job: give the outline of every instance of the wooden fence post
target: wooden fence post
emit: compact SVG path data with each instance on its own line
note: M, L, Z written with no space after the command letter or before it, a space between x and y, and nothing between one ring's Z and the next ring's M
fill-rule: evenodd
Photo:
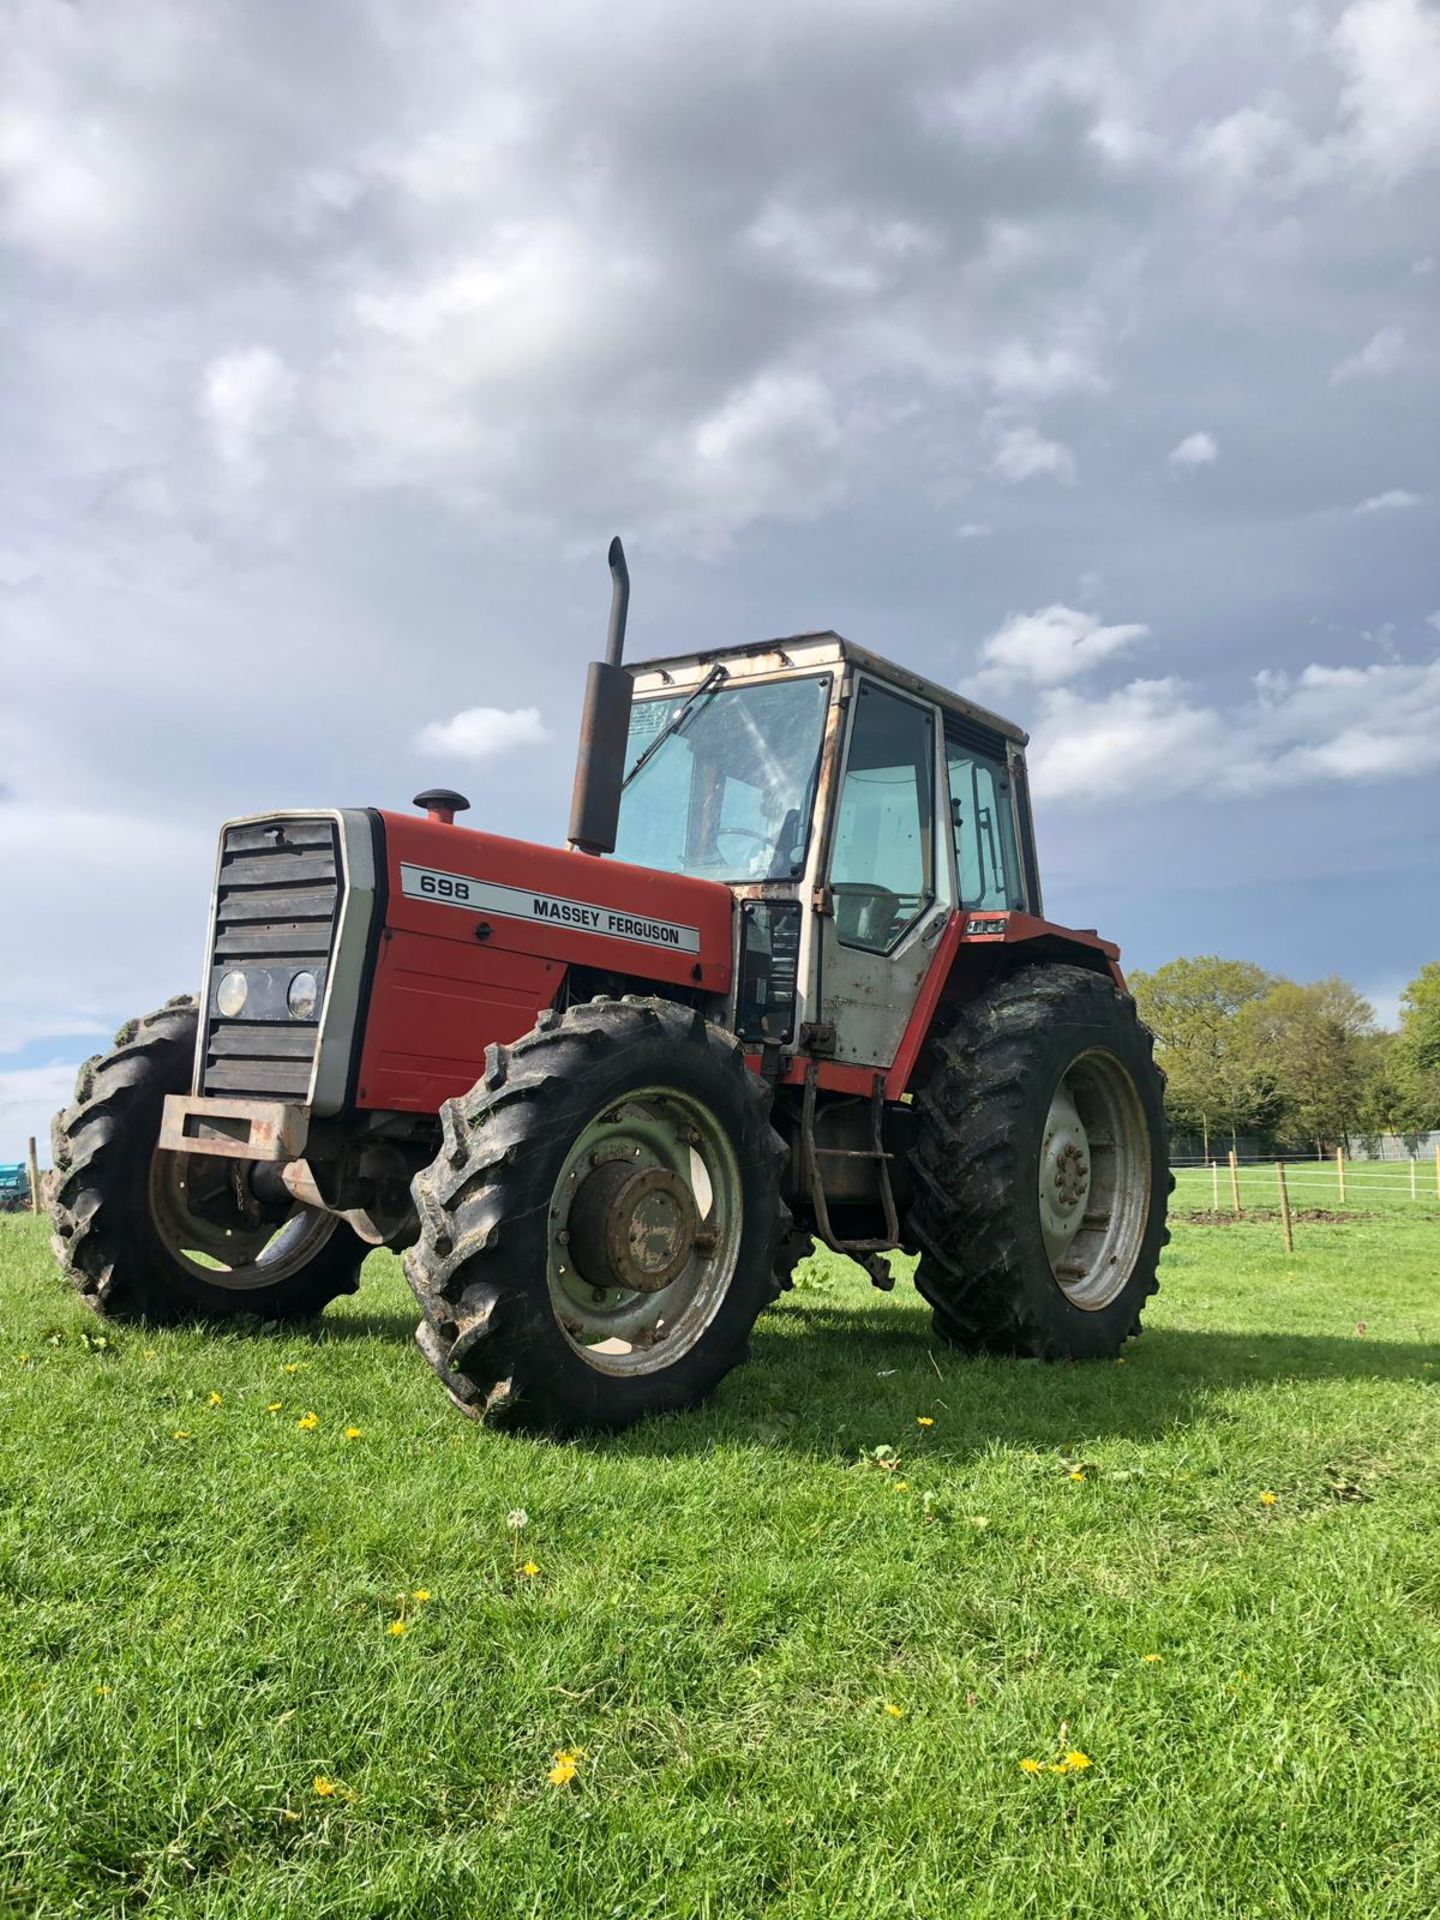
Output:
M1345 1170L1344 1151L1342 1147L1336 1149L1336 1162L1338 1182L1338 1202L1343 1205L1346 1200Z
M41 1210L40 1181L38 1169L36 1141L34 1137L30 1137L28 1143L28 1173L30 1189L32 1214L38 1214Z
M1238 1175L1238 1166L1236 1150L1232 1148L1229 1152L1229 1164L1231 1179L1233 1210L1235 1216L1240 1217L1242 1213Z
M1293 1254L1294 1246L1292 1224L1284 1163L1277 1160L1276 1167L1285 1250Z
M1213 1211L1218 1214L1220 1205L1219 1198L1219 1178L1218 1163L1212 1159L1211 1163L1212 1181L1212 1203ZM1437 1179L1440 1179L1440 1165L1437 1165Z

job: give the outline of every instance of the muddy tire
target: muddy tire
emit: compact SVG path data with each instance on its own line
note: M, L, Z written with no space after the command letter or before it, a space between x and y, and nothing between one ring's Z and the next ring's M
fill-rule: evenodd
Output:
M1023 968L968 1005L939 1047L937 1067L915 1101L917 1128L908 1234L922 1249L915 1285L932 1307L934 1330L945 1342L966 1349L1057 1360L1112 1357L1138 1328L1144 1301L1155 1292L1170 1187L1162 1076L1153 1060L1153 1038L1109 978L1072 965Z
M157 1147L165 1095L189 1091L199 1017L194 998L181 996L159 1011L122 1028L110 1053L87 1062L78 1073L75 1103L55 1117L46 1198L56 1256L88 1306L107 1317L165 1324L192 1318L223 1320L245 1315L265 1320L312 1318L336 1295L355 1291L368 1248L345 1222L300 1209L289 1219L262 1216L233 1186L245 1163L158 1152ZM206 1218L189 1218L187 1197L204 1185ZM189 1256L196 1251L209 1257L206 1265Z
M412 1183L421 1231L404 1267L424 1317L416 1339L458 1407L473 1416L555 1432L621 1428L647 1415L695 1406L745 1357L753 1321L781 1289L776 1260L790 1221L779 1197L786 1148L769 1124L770 1089L747 1069L739 1041L688 1009L659 998L626 997L548 1012L523 1040L487 1051L485 1074L470 1094L441 1107L443 1145L437 1160Z

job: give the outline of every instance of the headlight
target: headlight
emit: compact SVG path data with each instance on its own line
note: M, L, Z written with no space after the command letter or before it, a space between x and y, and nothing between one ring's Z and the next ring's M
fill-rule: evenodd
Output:
M287 994L287 1005L292 1016L298 1019L308 1020L314 1016L319 1001L319 983L316 975L308 970L297 973L291 980Z
M248 981L244 971L232 970L222 977L216 993L216 1005L220 1014L226 1017L237 1017L245 1006L248 990Z

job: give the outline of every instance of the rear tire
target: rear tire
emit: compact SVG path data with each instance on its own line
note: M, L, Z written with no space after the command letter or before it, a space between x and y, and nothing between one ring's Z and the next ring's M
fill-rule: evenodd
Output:
M416 1339L459 1409L474 1417L553 1431L621 1428L642 1417L696 1405L745 1357L754 1319L780 1291L776 1255L789 1223L778 1185L787 1150L769 1124L770 1089L746 1068L739 1041L692 1011L663 999L599 1000L542 1015L536 1029L513 1045L489 1049L485 1074L469 1095L442 1106L443 1151L412 1184L421 1229L404 1267L424 1316ZM622 1265L632 1256L654 1261L653 1271ZM638 1287L616 1283L616 1271L639 1276ZM653 1198L636 1200L640 1181L649 1179Z
M237 1191L232 1210L226 1185L247 1163L208 1156L162 1153L157 1147L165 1096L190 1090L199 1016L193 997L179 996L160 1010L122 1028L110 1053L87 1062L79 1072L75 1104L56 1115L52 1128L53 1169L45 1191L55 1254L88 1306L108 1318L172 1323L190 1318L292 1320L314 1317L338 1294L355 1292L368 1247L343 1220L300 1208L288 1222L246 1212ZM195 1168L208 1189L206 1218L187 1218L186 1195L199 1189L185 1174ZM205 1266L186 1256L184 1245L205 1250L215 1265Z
M922 1250L915 1285L932 1306L935 1333L955 1347L1047 1359L1112 1357L1139 1327L1142 1304L1155 1290L1170 1187L1162 1075L1153 1062L1153 1038L1108 978L1074 966L1025 967L968 1005L939 1047L936 1070L916 1097L917 1135L912 1163L915 1191L907 1228Z

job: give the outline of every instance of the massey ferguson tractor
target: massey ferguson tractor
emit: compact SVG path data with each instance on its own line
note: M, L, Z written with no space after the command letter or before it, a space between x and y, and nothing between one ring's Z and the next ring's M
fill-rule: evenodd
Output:
M438 789L416 797L420 813L315 808L234 820L221 830L202 988L121 1029L114 1050L81 1068L74 1105L56 1117L48 1195L58 1258L91 1307L116 1318L299 1320L354 1289L373 1248L399 1249L422 1316L416 1340L454 1402L468 1414L551 1429L610 1428L701 1401L745 1355L751 1327L817 1239L893 1286L887 1253L919 1252L916 1281L940 1338L963 1349L1052 1360L1115 1356L1155 1288L1169 1184L1160 1074L1109 942L1044 918L1019 728L830 632L622 665L629 573L615 540L607 659L590 667L568 847L562 850L457 825L466 799Z

